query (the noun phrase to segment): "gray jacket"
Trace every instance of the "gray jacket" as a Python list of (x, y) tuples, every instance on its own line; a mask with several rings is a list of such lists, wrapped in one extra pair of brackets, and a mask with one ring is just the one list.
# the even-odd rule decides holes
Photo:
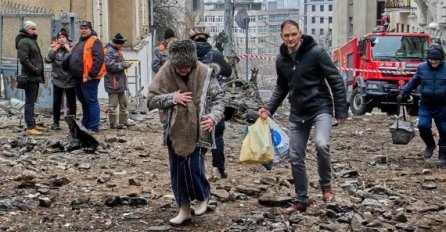
[(72, 53), (67, 51), (66, 52), (65, 48), (60, 48), (56, 51), (54, 51), (51, 47), (50, 50), (45, 58), (45, 62), (48, 63), (52, 63), (52, 73), (51, 75), (52, 79), (52, 83), (56, 86), (60, 88), (73, 88), (75, 84), (75, 80), (74, 79), (69, 72), (64, 71), (62, 67), (62, 64), (65, 59)]
[(104, 84), (106, 92), (111, 93), (124, 93), (127, 88), (127, 77), (125, 73), (126, 62), (125, 62), (121, 51), (117, 50), (110, 42), (107, 46), (107, 52), (105, 56), (106, 76), (105, 74)]
[(152, 58), (152, 70), (154, 73), (158, 73), (158, 72), (164, 63), (167, 61), (168, 57), (168, 46), (167, 41), (163, 41), (159, 46), (155, 48)]

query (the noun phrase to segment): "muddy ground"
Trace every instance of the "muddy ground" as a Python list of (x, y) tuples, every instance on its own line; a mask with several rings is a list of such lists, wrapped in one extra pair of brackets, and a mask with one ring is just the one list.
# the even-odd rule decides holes
[[(376, 112), (360, 117), (350, 117), (346, 124), (333, 128), (332, 157), (336, 203), (323, 204), (317, 183), (316, 158), (313, 140), (310, 140), (307, 156), (307, 164), (310, 181), (310, 196), (312, 204), (307, 213), (288, 216), (281, 211), (292, 199), (294, 192), (291, 182), (291, 169), (289, 163), (275, 164), (270, 172), (260, 165), (245, 165), (237, 162), (245, 125), (228, 122), (225, 135), (228, 179), (215, 180), (210, 170), (211, 157), (209, 152), (206, 157), (208, 175), (211, 181), (213, 195), (208, 212), (202, 216), (193, 216), (192, 223), (181, 227), (170, 227), (167, 222), (178, 213), (170, 187), (166, 149), (161, 146), (161, 129), (156, 114), (133, 115), (139, 125), (126, 130), (108, 130), (104, 121), (102, 131), (94, 136), (102, 143), (94, 154), (88, 154), (80, 150), (65, 153), (47, 145), (67, 137), (67, 126), (62, 124), (62, 131), (46, 130), (44, 136), (29, 140), (18, 125), (20, 116), (1, 116), (0, 121), (0, 231), (180, 231), (437, 231), (446, 231), (446, 169), (438, 169), (435, 164), (437, 153), (431, 160), (425, 160), (418, 154), (425, 148), (418, 134), (409, 145), (392, 145), (389, 129), (395, 118)], [(49, 129), (52, 120), (49, 114), (41, 112), (40, 119)], [(278, 116), (276, 120), (286, 126), (286, 116)], [(415, 122), (416, 116), (409, 119)]]

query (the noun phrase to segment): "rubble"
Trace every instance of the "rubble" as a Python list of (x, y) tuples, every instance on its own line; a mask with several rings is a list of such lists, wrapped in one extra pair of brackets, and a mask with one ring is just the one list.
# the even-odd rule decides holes
[[(207, 213), (199, 217), (193, 216), (191, 224), (178, 228), (171, 228), (167, 222), (179, 212), (171, 190), (167, 150), (162, 146), (161, 129), (156, 112), (135, 115), (138, 126), (125, 130), (109, 130), (105, 128), (96, 134), (84, 130), (74, 121), (70, 121), (74, 127), (71, 134), (67, 124), (61, 124), (62, 131), (46, 131), (45, 136), (32, 138), (24, 135), (24, 129), (19, 127), (19, 115), (0, 116), (7, 117), (6, 124), (0, 135), (0, 189), (0, 229), (7, 231), (75, 231), (86, 230), (109, 231), (168, 231), (172, 230), (205, 231), (424, 231), (440, 231), (446, 225), (445, 170), (436, 168), (434, 159), (424, 160), (417, 155), (424, 147), (419, 135), (406, 146), (393, 145), (387, 128), (394, 120), (383, 114), (371, 114), (348, 122), (333, 129), (332, 143), (333, 185), (336, 196), (336, 202), (327, 204), (322, 201), (316, 168), (317, 155), (314, 146), (314, 137), (310, 138), (307, 154), (307, 171), (309, 175), (311, 205), (306, 213), (286, 215), (282, 212), (295, 197), (290, 163), (286, 162), (275, 164), (270, 172), (260, 165), (243, 165), (238, 163), (238, 156), (245, 126), (233, 121), (244, 121), (242, 114), (226, 124), (225, 141), (226, 167), (229, 177), (211, 182), (211, 195)], [(209, 151), (205, 156), (207, 174), (211, 177), (212, 161)], [(76, 146), (68, 146), (73, 134), (78, 135), (77, 139), (96, 139), (92, 143), (75, 140)], [(47, 125), (52, 122), (51, 115), (40, 114), (39, 120)], [(287, 117), (279, 115), (274, 119), (286, 127)], [(354, 131), (363, 131), (362, 136), (354, 136)]]

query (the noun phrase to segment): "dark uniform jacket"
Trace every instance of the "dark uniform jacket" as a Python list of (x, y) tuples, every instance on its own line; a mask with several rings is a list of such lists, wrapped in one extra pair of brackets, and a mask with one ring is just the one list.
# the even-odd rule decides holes
[[(77, 43), (72, 50), (72, 54), (66, 59), (69, 63), (69, 70), (73, 77), (78, 79), (83, 77), (83, 69), (84, 65), (83, 56), (84, 49), (86, 42), (90, 37), (90, 36), (86, 37), (81, 37)], [(91, 79), (97, 77), (101, 69), (103, 62), (104, 58), (103, 47), (102, 42), (98, 39), (96, 39), (93, 44), (92, 52), (93, 56), (93, 65), (88, 75)], [(94, 36), (93, 32), (91, 36)]]
[(107, 46), (107, 52), (105, 56), (106, 73), (104, 81), (105, 90), (109, 93), (124, 93), (127, 88), (127, 77), (125, 73), (125, 62), (122, 53), (118, 50), (110, 43)]
[(163, 65), (167, 60), (169, 55), (168, 52), (168, 44), (166, 40), (160, 44), (160, 45), (155, 48), (152, 58), (152, 70), (154, 73), (158, 73), (158, 72)]
[(291, 57), (285, 44), (281, 44), (280, 52), (276, 60), (276, 70), (278, 77), (276, 87), (270, 100), (266, 107), (273, 114), (287, 95), (290, 103), (290, 121), (296, 123), (302, 122), (311, 119), (320, 114), (324, 113), (333, 114), (333, 102), (334, 104), (335, 118), (348, 116), (348, 110), (345, 89), (342, 78), (325, 50), (318, 46), (311, 36), (302, 35), (302, 40), (295, 59)]
[[(195, 42), (197, 49), (197, 54), (199, 61), (200, 61), (207, 64), (210, 63), (215, 63), (219, 65), (220, 67), (220, 75), (227, 77), (230, 77), (232, 73), (232, 69), (230, 65), (226, 62), (223, 55), (220, 51), (213, 49), (212, 48), (211, 44), (207, 43), (209, 42), (203, 42), (197, 41)], [(210, 60), (209, 62), (208, 60), (208, 56)]]
[(28, 34), (23, 28), (15, 39), (16, 43), (17, 55), (20, 62), (22, 66), (22, 74), (27, 74), (29, 82), (44, 83), (44, 69), (43, 60), (40, 49), (37, 43), (37, 35), (33, 36)]

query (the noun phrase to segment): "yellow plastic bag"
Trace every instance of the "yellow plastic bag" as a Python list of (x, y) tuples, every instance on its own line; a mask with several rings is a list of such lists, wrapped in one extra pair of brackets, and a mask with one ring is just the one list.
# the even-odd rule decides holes
[(240, 162), (247, 164), (264, 164), (268, 163), (273, 160), (274, 149), (269, 125), (267, 120), (263, 120), (259, 117), (254, 124), (248, 128), (248, 132), (246, 136), (243, 141), (240, 153)]

